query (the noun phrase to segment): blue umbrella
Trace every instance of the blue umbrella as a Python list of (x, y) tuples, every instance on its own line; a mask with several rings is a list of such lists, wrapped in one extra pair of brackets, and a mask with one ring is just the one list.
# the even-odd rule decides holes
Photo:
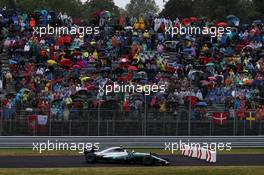
[(198, 107), (206, 107), (207, 105), (207, 103), (205, 102), (199, 102), (195, 105)]
[(253, 25), (257, 25), (262, 24), (262, 21), (260, 20), (255, 20), (254, 22), (253, 20)]
[(46, 10), (41, 10), (40, 12), (43, 16), (47, 16), (48, 15), (48, 11)]
[(228, 17), (227, 15), (227, 20), (229, 25), (239, 26), (240, 20), (239, 18), (233, 15), (229, 15)]
[(236, 18), (236, 16), (234, 15), (229, 15), (225, 18), (230, 19)]
[(10, 60), (10, 64), (17, 64), (19, 63), (15, 60)]
[(261, 84), (262, 80), (253, 80), (252, 85), (253, 86), (259, 86)]
[(107, 72), (113, 70), (109, 67), (104, 67), (99, 70), (102, 72)]
[(182, 51), (182, 52), (190, 54), (192, 53), (192, 49), (191, 48), (187, 48)]

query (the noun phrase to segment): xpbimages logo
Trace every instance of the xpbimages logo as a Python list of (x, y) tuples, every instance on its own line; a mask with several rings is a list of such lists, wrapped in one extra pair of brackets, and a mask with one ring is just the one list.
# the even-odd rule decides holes
[(70, 143), (66, 142), (59, 142), (56, 140), (55, 142), (53, 141), (48, 140), (47, 142), (36, 142), (32, 143), (33, 149), (33, 151), (38, 151), (40, 154), (44, 152), (42, 151), (79, 151), (79, 153), (84, 153), (85, 150), (87, 150), (89, 151), (93, 149), (96, 151), (100, 149), (99, 148), (100, 143), (88, 143), (81, 142), (77, 143), (73, 142)]
[(177, 151), (182, 151), (182, 147), (183, 149), (186, 145), (187, 146), (191, 148), (200, 148), (198, 147), (208, 150), (217, 151), (217, 150), (221, 151), (225, 150), (227, 151), (231, 151), (232, 147), (230, 142), (225, 143), (221, 142), (213, 143), (215, 142), (205, 142), (201, 143), (193, 142), (182, 142), (182, 140), (178, 141), (180, 142), (165, 142), (164, 145), (164, 149), (171, 152), (173, 154)]
[(119, 84), (115, 82), (111, 85), (99, 85), (99, 93), (105, 95), (107, 95), (113, 93), (145, 93), (145, 95), (150, 95), (151, 93), (155, 93), (160, 92), (164, 93), (166, 89), (165, 90), (165, 85), (155, 85), (157, 84), (149, 85), (131, 84)]
[(77, 34), (82, 37), (83, 37), (86, 35), (96, 35), (100, 34), (100, 29), (99, 27), (95, 27), (85, 26), (87, 27), (77, 26), (68, 27), (64, 26), (60, 27), (55, 27), (48, 25), (45, 27), (39, 27), (37, 26), (33, 27), (33, 35), (37, 35), (41, 37), (47, 35), (57, 36), (64, 35), (77, 35)]
[(209, 27), (205, 27), (189, 26), (182, 26), (180, 23), (179, 27), (173, 27), (167, 28), (165, 33), (172, 36), (172, 38), (177, 35), (208, 35), (212, 37), (222, 36), (224, 33), (229, 34), (233, 31), (230, 30), (233, 28), (229, 27), (217, 27), (213, 26)]

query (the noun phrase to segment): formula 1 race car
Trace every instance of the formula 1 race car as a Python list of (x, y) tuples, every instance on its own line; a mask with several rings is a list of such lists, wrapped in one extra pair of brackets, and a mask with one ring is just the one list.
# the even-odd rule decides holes
[(152, 165), (169, 165), (169, 161), (159, 157), (156, 155), (152, 153), (141, 153), (132, 151), (130, 152), (125, 149), (122, 147), (110, 147), (110, 148), (97, 152), (92, 149), (93, 150), (87, 151), (87, 150), (84, 152), (86, 161), (88, 164), (99, 162), (120, 163), (138, 164), (142, 164), (147, 166)]

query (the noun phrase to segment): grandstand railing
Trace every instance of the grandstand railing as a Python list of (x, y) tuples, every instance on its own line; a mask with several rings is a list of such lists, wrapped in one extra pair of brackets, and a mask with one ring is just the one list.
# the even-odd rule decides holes
[[(184, 136), (188, 135), (188, 120), (170, 119), (166, 118), (162, 119), (129, 119), (106, 119), (72, 120), (53, 120), (49, 119), (45, 125), (39, 125), (37, 121), (31, 121), (27, 119), (20, 118), (18, 119), (1, 120), (2, 136)], [(264, 135), (264, 121), (252, 121), (250, 126), (250, 121), (234, 119), (226, 121), (223, 125), (215, 124), (212, 120), (191, 120), (191, 136), (219, 136), (223, 135), (230, 136), (239, 136)]]

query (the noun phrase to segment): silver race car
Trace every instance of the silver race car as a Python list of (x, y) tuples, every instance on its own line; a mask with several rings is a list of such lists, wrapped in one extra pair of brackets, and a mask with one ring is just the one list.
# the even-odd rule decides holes
[(86, 162), (90, 164), (93, 163), (100, 162), (119, 163), (141, 164), (146, 165), (169, 165), (169, 161), (159, 157), (156, 155), (152, 153), (145, 153), (133, 152), (135, 151), (130, 152), (125, 149), (122, 147), (111, 147), (102, 151), (94, 151), (93, 149), (89, 151), (86, 150), (84, 153)]

